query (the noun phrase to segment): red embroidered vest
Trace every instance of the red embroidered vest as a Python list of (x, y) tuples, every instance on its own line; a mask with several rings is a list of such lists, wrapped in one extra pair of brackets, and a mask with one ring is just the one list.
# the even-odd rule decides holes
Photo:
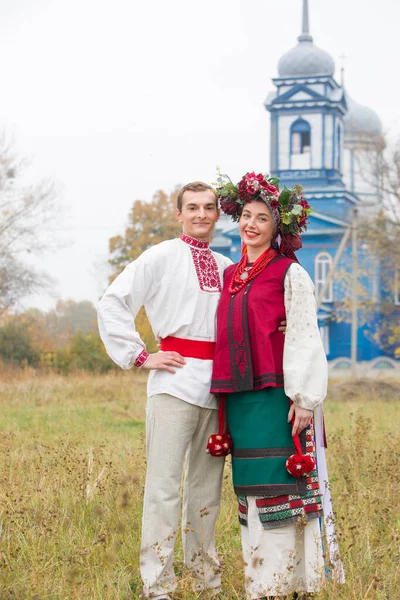
[(236, 265), (229, 266), (224, 273), (224, 285), (217, 312), (217, 339), (213, 367), (211, 392), (227, 393), (261, 389), (265, 387), (283, 387), (283, 361), (284, 333), (277, 331), (281, 321), (285, 319), (284, 294), (284, 279), (288, 268), (294, 261), (279, 254), (259, 275), (235, 295), (231, 295), (228, 290)]

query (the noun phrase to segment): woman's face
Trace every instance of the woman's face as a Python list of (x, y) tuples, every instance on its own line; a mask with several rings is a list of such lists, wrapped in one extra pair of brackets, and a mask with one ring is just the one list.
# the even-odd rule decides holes
[(248, 247), (264, 251), (271, 245), (274, 229), (274, 224), (271, 212), (263, 201), (254, 201), (245, 204), (243, 210), (239, 223), (239, 229), (242, 240)]

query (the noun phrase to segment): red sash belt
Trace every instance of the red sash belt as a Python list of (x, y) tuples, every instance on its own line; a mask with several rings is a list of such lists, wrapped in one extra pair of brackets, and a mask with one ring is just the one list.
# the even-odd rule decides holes
[(169, 336), (161, 340), (160, 347), (161, 351), (176, 351), (184, 357), (191, 358), (195, 358), (205, 360), (213, 360), (216, 342), (211, 342), (178, 338), (178, 337)]

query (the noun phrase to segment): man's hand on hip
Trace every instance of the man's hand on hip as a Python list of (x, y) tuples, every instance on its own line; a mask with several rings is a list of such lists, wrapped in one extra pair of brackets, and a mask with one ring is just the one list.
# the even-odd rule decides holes
[(142, 367), (142, 369), (153, 370), (165, 370), (171, 373), (175, 373), (177, 371), (172, 367), (178, 368), (182, 368), (186, 363), (185, 359), (177, 352), (171, 351), (163, 352), (159, 351), (158, 353), (150, 354), (146, 362)]

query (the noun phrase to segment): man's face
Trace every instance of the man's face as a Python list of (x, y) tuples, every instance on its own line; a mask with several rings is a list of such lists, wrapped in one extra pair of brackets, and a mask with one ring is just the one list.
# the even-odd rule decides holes
[(196, 192), (188, 190), (184, 194), (182, 200), (182, 211), (176, 210), (176, 215), (177, 219), (182, 225), (183, 233), (200, 240), (208, 241), (215, 224), (221, 214), (216, 205), (216, 199), (215, 195), (211, 190), (199, 191)]

